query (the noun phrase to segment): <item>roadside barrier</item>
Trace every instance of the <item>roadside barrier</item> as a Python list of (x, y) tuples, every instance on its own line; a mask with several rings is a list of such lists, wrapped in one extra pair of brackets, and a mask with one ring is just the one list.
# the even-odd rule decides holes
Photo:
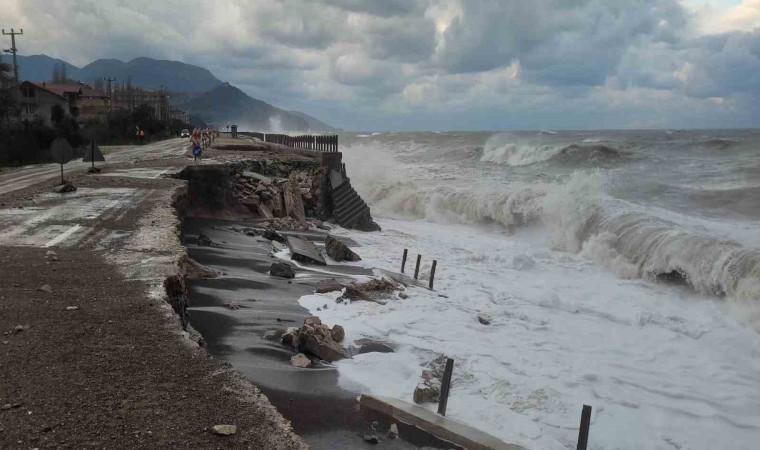
[(252, 132), (241, 133), (249, 136), (257, 138), (265, 142), (288, 146), (293, 148), (313, 150), (323, 152), (338, 152), (338, 135), (303, 135), (291, 136), (283, 134)]

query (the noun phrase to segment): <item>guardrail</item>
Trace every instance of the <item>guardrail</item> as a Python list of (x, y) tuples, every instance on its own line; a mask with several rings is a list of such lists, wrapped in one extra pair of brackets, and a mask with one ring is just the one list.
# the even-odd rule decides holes
[(265, 142), (288, 146), (288, 147), (326, 152), (338, 152), (338, 135), (303, 135), (291, 136), (283, 134), (252, 132), (243, 132), (239, 133), (257, 138)]

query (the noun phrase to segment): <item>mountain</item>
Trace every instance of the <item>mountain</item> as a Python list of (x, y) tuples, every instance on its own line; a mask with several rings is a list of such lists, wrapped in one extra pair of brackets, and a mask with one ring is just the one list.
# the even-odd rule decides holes
[(181, 105), (183, 109), (208, 121), (213, 122), (216, 126), (221, 127), (227, 124), (237, 124), (241, 131), (308, 131), (310, 127), (306, 119), (297, 114), (277, 108), (270, 104), (250, 97), (238, 88), (227, 83), (223, 83), (215, 88)]
[[(68, 79), (92, 83), (105, 77), (116, 78), (119, 85), (131, 78), (133, 86), (150, 89), (157, 89), (163, 86), (170, 92), (170, 103), (206, 121), (212, 121), (218, 126), (237, 123), (242, 131), (304, 131), (331, 132), (337, 130), (313, 117), (297, 111), (285, 111), (265, 102), (252, 98), (239, 89), (216, 78), (211, 72), (204, 68), (176, 61), (157, 60), (145, 57), (136, 58), (126, 63), (115, 59), (99, 59), (81, 68), (72, 65), (65, 61), (44, 55), (18, 56), (21, 79), (40, 82), (51, 80), (55, 65), (65, 65)], [(10, 62), (10, 58), (5, 58), (4, 62)]]
[(289, 113), (295, 115), (304, 119), (307, 123), (308, 129), (312, 131), (327, 132), (337, 132), (342, 130), (331, 126), (307, 114), (297, 111), (289, 111)]
[[(68, 77), (74, 79), (80, 79), (80, 69), (60, 59), (50, 57), (46, 55), (32, 55), (30, 56), (18, 56), (19, 72), (20, 79), (34, 81), (47, 81), (52, 80), (53, 70), (56, 65), (65, 65)], [(9, 56), (4, 57), (5, 62), (11, 64), (13, 59)]]
[(116, 78), (116, 83), (124, 84), (130, 77), (133, 85), (149, 89), (158, 89), (163, 86), (170, 91), (192, 93), (201, 93), (209, 90), (217, 86), (221, 83), (211, 72), (204, 68), (176, 61), (157, 60), (145, 57), (136, 58), (128, 62), (124, 62), (114, 59), (99, 59), (81, 68), (72, 65), (62, 60), (49, 57), (45, 55), (19, 56), (20, 78), (35, 81), (45, 81), (51, 79), (55, 64), (65, 64), (67, 69), (67, 76), (71, 79), (92, 83), (105, 77)]

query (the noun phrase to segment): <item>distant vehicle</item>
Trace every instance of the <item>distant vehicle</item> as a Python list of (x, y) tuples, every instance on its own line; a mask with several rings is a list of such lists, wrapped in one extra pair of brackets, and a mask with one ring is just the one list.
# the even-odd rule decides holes
[(190, 131), (187, 129), (183, 129), (180, 134), (181, 138), (189, 138), (190, 136)]

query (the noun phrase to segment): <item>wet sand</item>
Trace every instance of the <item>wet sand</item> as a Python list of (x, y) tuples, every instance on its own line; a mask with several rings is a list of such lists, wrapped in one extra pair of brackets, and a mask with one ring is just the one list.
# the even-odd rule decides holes
[[(387, 440), (384, 432), (390, 424), (381, 424), (381, 432), (376, 433), (371, 430), (371, 424), (378, 417), (370, 417), (358, 410), (357, 397), (362, 393), (359, 385), (346, 390), (337, 386), (338, 370), (330, 365), (305, 369), (294, 368), (289, 361), (294, 352), (280, 342), (280, 336), (288, 327), (301, 325), (308, 312), (296, 302), (300, 296), (312, 293), (317, 282), (323, 279), (334, 278), (350, 281), (350, 275), (369, 275), (370, 270), (348, 265), (311, 266), (300, 263), (293, 280), (271, 277), (267, 273), (272, 262), (277, 261), (271, 255), (271, 242), (262, 237), (250, 236), (232, 229), (250, 227), (247, 223), (201, 219), (186, 219), (183, 226), (183, 237), (190, 256), (200, 263), (222, 273), (218, 278), (190, 281), (190, 324), (203, 335), (211, 355), (226, 360), (262, 390), (298, 433), (315, 449), (355, 449), (370, 445), (363, 441), (363, 434), (376, 434), (382, 441), (377, 447), (391, 449), (407, 449), (425, 445), (450, 448), (440, 443), (430, 442), (410, 430), (406, 433), (417, 446), (398, 440)], [(194, 243), (199, 232), (208, 235), (217, 246), (205, 248)], [(231, 309), (225, 305), (233, 301), (240, 309)]]

